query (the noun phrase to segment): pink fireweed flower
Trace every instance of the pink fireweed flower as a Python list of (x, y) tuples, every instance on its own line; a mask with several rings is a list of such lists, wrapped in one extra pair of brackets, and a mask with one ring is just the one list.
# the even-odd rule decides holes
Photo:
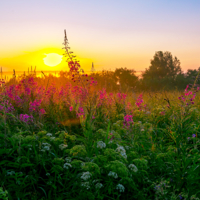
[(140, 107), (143, 102), (143, 98), (141, 93), (137, 99), (135, 104), (136, 104), (139, 109)]
[(44, 115), (46, 112), (43, 108), (41, 109), (40, 110), (39, 114), (42, 115)]
[(84, 115), (84, 111), (82, 107), (79, 107), (77, 115), (78, 115), (79, 118), (81, 116)]
[(34, 122), (33, 121), (33, 117), (31, 114), (30, 116), (26, 114), (20, 114), (20, 117), (19, 115), (20, 120), (26, 123)]
[(71, 105), (69, 109), (71, 112), (73, 109), (73, 107)]
[(124, 127), (129, 128), (131, 124), (132, 125), (134, 123), (132, 117), (134, 116), (130, 115), (126, 115), (125, 117), (124, 115), (124, 119), (123, 123)]
[(39, 111), (39, 108), (41, 104), (41, 100), (37, 101), (37, 100), (34, 101), (29, 103), (29, 109), (31, 112), (36, 111), (36, 112)]
[(127, 94), (121, 93), (117, 93), (117, 98), (118, 96), (119, 101), (125, 101)]

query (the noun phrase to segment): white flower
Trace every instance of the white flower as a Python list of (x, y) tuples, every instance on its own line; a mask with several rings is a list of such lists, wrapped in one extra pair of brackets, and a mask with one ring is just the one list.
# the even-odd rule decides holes
[(48, 133), (45, 135), (51, 137), (53, 135), (50, 133)]
[(69, 167), (72, 167), (71, 164), (67, 163), (65, 163), (63, 167), (65, 169), (69, 169)]
[(118, 145), (117, 149), (115, 150), (118, 152), (126, 159), (127, 159), (126, 151), (123, 146)]
[(81, 164), (81, 167), (85, 166), (85, 163), (83, 161)]
[(61, 144), (60, 143), (59, 148), (62, 150), (68, 147), (69, 146), (65, 144)]
[(118, 177), (117, 173), (110, 171), (108, 174), (108, 176), (111, 176), (115, 178), (116, 180)]
[(97, 144), (97, 148), (104, 149), (102, 148), (106, 148), (106, 144), (102, 141), (98, 141)]
[(49, 146), (50, 148), (51, 144), (47, 143), (42, 143), (42, 145), (47, 146)]
[(70, 157), (66, 157), (65, 160), (66, 162), (70, 163), (71, 162), (71, 158)]
[(11, 171), (9, 172), (8, 170), (7, 175), (14, 175), (15, 173), (15, 171)]
[(55, 137), (50, 137), (51, 142), (53, 140), (55, 140)]
[(125, 187), (121, 184), (118, 184), (116, 187), (116, 189), (120, 191), (120, 192), (124, 192), (125, 191)]
[(90, 185), (89, 182), (85, 182), (81, 183), (82, 188), (83, 187), (86, 187), (87, 190), (90, 189)]
[(99, 189), (103, 187), (103, 184), (99, 183), (98, 182), (95, 186), (96, 189)]
[(137, 167), (133, 164), (131, 164), (128, 166), (131, 171), (137, 172), (138, 171)]
[(50, 149), (50, 147), (48, 146), (44, 146), (43, 150), (45, 150), (49, 151)]
[(86, 180), (90, 179), (91, 175), (92, 176), (90, 172), (83, 172), (82, 177), (81, 175), (81, 179), (82, 179), (86, 181)]

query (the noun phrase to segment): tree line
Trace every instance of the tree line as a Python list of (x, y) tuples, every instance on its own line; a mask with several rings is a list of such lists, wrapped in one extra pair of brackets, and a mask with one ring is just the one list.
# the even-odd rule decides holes
[(159, 51), (155, 53), (155, 54), (152, 60), (151, 60), (149, 68), (142, 73), (141, 78), (135, 75), (135, 71), (130, 69), (124, 68), (118, 68), (113, 71), (103, 71), (99, 73), (94, 73), (94, 72), (89, 75), (95, 78), (98, 82), (98, 88), (105, 88), (111, 91), (119, 90), (125, 91), (130, 90), (139, 91), (143, 91), (174, 90), (181, 90), (185, 89), (188, 84), (193, 84), (197, 77), (196, 84), (200, 84), (200, 81), (197, 76), (200, 69), (200, 67), (196, 70), (188, 69), (186, 73), (183, 72), (181, 68), (179, 59), (177, 57), (173, 57), (171, 53), (167, 51), (165, 52)]

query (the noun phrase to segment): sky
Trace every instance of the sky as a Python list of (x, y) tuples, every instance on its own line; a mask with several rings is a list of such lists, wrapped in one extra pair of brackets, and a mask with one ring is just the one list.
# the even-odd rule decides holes
[(64, 40), (64, 29), (66, 29), (69, 45), (74, 53), (80, 61), (81, 66), (85, 71), (90, 70), (93, 62), (96, 71), (103, 70), (114, 70), (121, 67), (135, 70), (136, 71), (143, 71), (150, 66), (150, 62), (156, 51), (168, 51), (180, 60), (182, 70), (193, 69), (200, 67), (200, 4), (200, 0), (139, 0), (45, 0), (0, 0), (0, 67), (5, 71), (27, 71), (31, 66), (37, 70), (51, 71), (64, 70), (69, 70), (65, 57), (62, 57), (61, 63), (55, 66), (49, 66), (48, 62), (43, 61), (51, 54), (62, 56), (64, 52), (62, 44)]

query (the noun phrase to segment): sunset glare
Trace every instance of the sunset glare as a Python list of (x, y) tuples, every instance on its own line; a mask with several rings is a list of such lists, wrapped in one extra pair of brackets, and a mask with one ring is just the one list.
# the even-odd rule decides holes
[(54, 53), (48, 53), (50, 54), (45, 54), (46, 56), (47, 57), (43, 58), (45, 66), (46, 65), (52, 67), (54, 67), (61, 63), (63, 55), (62, 57), (61, 55)]

